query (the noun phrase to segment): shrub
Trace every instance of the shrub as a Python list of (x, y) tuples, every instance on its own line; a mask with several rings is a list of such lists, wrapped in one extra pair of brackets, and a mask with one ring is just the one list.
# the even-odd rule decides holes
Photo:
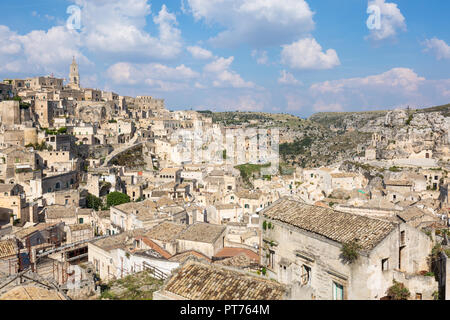
[(388, 289), (387, 294), (392, 300), (406, 300), (410, 297), (410, 293), (409, 289), (405, 287), (405, 285), (394, 280), (394, 284)]
[(265, 276), (267, 274), (267, 270), (266, 267), (263, 267), (261, 271), (261, 273)]
[(87, 208), (91, 208), (97, 211), (103, 206), (103, 200), (89, 193), (88, 194), (86, 198), (87, 206)]
[(361, 246), (356, 242), (358, 241), (354, 240), (343, 244), (341, 250), (341, 254), (344, 261), (348, 263), (352, 263), (358, 259), (359, 257), (359, 252), (358, 252), (361, 248)]
[(107, 205), (108, 207), (115, 206), (126, 203), (128, 203), (130, 202), (130, 198), (128, 195), (118, 192), (113, 192), (107, 195)]

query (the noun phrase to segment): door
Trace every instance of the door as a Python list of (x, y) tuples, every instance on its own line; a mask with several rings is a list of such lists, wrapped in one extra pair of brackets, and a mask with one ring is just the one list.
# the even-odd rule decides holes
[(333, 300), (344, 300), (344, 289), (343, 285), (339, 284), (340, 283), (333, 282)]

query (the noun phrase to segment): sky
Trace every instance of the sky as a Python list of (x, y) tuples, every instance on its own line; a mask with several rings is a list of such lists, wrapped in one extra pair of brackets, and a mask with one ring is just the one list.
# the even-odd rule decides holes
[(450, 1), (444, 0), (314, 0), (102, 0), (32, 0), (10, 1), (1, 0), (0, 21), (0, 79), (52, 75), (68, 79), (70, 64), (74, 55), (79, 63), (82, 87), (113, 91), (121, 95), (148, 95), (166, 100), (166, 107), (171, 110), (256, 111), (293, 114), (304, 118), (318, 112), (382, 110), (407, 107), (420, 108), (450, 103)]

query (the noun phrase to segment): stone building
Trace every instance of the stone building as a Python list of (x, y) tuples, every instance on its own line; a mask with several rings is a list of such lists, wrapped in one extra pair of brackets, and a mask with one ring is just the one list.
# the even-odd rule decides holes
[(20, 105), (19, 101), (2, 101), (1, 103), (0, 101), (1, 116), (1, 120), (2, 124), (10, 126), (18, 125), (21, 123), (20, 112)]
[(23, 215), (27, 215), (29, 213), (25, 210), (30, 210), (26, 202), (25, 195), (24, 191), (22, 186), (17, 184), (0, 184), (0, 208), (3, 212), (7, 211), (12, 216), (14, 220), (23, 218)]
[(211, 258), (219, 251), (224, 248), (226, 232), (226, 227), (218, 225), (199, 222), (191, 225), (177, 237), (178, 247), (178, 252), (182, 252), (192, 250), (202, 253), (209, 258)]
[(78, 65), (76, 62), (75, 57), (73, 57), (73, 59), (72, 63), (70, 67), (69, 79), (69, 83), (68, 87), (71, 89), (78, 90), (82, 87), (80, 87), (80, 82), (79, 69)]
[[(427, 259), (433, 246), (432, 240), (424, 233), (404, 223), (394, 223), (337, 211), (327, 208), (311, 206), (288, 198), (283, 198), (260, 213), (262, 234), (264, 245), (262, 257), (271, 275), (281, 283), (293, 285), (300, 299), (339, 300), (371, 300), (384, 298), (389, 287), (393, 285), (394, 280), (403, 283), (410, 291), (412, 296), (430, 300), (438, 289), (438, 284), (433, 277), (421, 276), (429, 270)], [(356, 242), (356, 260), (350, 260), (343, 252), (343, 247)]]
[(13, 88), (11, 84), (0, 83), (0, 101), (4, 100), (9, 99), (13, 96)]

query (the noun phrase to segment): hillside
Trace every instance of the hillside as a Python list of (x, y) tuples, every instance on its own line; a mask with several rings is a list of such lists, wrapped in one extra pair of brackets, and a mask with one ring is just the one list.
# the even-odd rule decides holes
[(408, 128), (422, 128), (429, 125), (430, 119), (436, 116), (450, 117), (450, 104), (428, 108), (404, 110), (401, 116), (395, 111), (386, 110), (382, 111), (322, 113), (317, 113), (306, 119), (287, 114), (276, 114), (252, 112), (221, 112), (201, 111), (206, 116), (211, 116), (214, 123), (219, 123), (225, 126), (241, 126), (245, 128), (271, 128), (276, 127), (280, 128), (280, 154), (283, 161), (287, 163), (303, 167), (314, 167), (332, 164), (341, 161), (351, 159), (356, 156), (363, 156), (365, 148), (370, 145), (373, 132), (392, 132), (395, 141), (395, 132)]
[[(365, 131), (374, 131), (372, 130), (368, 130), (368, 125), (373, 121), (375, 126), (376, 126), (382, 123), (387, 115), (393, 111), (387, 110), (382, 111), (352, 112), (329, 112), (317, 113), (311, 116), (308, 120), (312, 121), (337, 130), (347, 130), (351, 128), (357, 129), (361, 129)], [(422, 109), (414, 109), (406, 110), (409, 115), (437, 112), (445, 117), (450, 117), (450, 104)]]

